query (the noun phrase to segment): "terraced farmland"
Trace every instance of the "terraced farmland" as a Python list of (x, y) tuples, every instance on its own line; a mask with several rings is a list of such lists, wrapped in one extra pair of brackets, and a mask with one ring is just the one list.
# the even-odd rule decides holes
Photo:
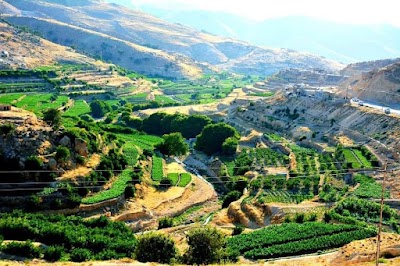
[(306, 254), (329, 249), (340, 247), (355, 240), (357, 240), (375, 236), (376, 232), (375, 229), (359, 227), (351, 225), (343, 225), (327, 224), (315, 222), (307, 222), (309, 223), (299, 224), (293, 223), (270, 226), (252, 233), (236, 236), (228, 240), (228, 251), (234, 254), (243, 255), (247, 258), (252, 259), (265, 259)]

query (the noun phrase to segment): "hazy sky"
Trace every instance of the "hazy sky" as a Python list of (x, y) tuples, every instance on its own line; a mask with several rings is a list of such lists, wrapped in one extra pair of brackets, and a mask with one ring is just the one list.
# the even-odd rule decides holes
[(399, 13), (400, 7), (400, 0), (366, 0), (362, 1), (358, 0), (132, 0), (132, 3), (137, 6), (150, 4), (155, 7), (176, 10), (195, 9), (217, 11), (223, 11), (243, 16), (250, 19), (259, 20), (296, 15), (309, 16), (343, 23), (360, 24), (391, 24), (400, 27), (400, 17)]

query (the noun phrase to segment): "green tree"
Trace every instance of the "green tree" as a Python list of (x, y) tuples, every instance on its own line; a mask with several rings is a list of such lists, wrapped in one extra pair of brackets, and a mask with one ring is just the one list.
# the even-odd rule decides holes
[(43, 165), (43, 162), (39, 157), (35, 156), (32, 156), (28, 157), (25, 163), (25, 169), (30, 170), (41, 170)]
[(60, 126), (62, 121), (61, 112), (61, 111), (55, 108), (51, 108), (45, 111), (44, 110), (43, 117), (44, 121), (46, 122), (55, 128), (61, 127)]
[(241, 197), (241, 192), (234, 190), (232, 191), (231, 191), (225, 196), (222, 204), (222, 208), (225, 208), (229, 206), (229, 204), (237, 200)]
[(58, 162), (66, 162), (70, 157), (70, 152), (68, 148), (64, 146), (58, 146), (56, 150), (56, 153), (55, 157)]
[(193, 138), (200, 134), (204, 127), (212, 123), (211, 119), (208, 117), (204, 115), (200, 115), (196, 114), (197, 115), (192, 115), (188, 116), (180, 115), (175, 118), (171, 123), (171, 131), (174, 132), (181, 132), (183, 137), (189, 139), (189, 138)]
[(216, 263), (220, 262), (223, 258), (225, 254), (224, 250), (226, 243), (225, 235), (217, 229), (209, 227), (194, 229), (188, 233), (187, 238), (188, 243), (189, 247), (185, 256), (186, 262), (190, 264), (207, 264)]
[(238, 144), (238, 139), (234, 137), (229, 137), (223, 142), (222, 147), (222, 152), (226, 155), (234, 155), (236, 152)]
[(164, 141), (155, 147), (160, 150), (160, 152), (164, 154), (169, 156), (174, 155), (183, 155), (187, 153), (189, 149), (189, 147), (185, 140), (180, 133), (177, 132), (175, 133), (166, 134), (162, 136), (163, 140)]
[(174, 241), (169, 237), (163, 234), (155, 233), (148, 233), (138, 238), (136, 249), (135, 251), (136, 259), (141, 262), (151, 262), (166, 263), (170, 263), (172, 259), (176, 257), (177, 253), (177, 249), (176, 249)]
[(205, 126), (200, 135), (198, 135), (196, 144), (195, 148), (204, 152), (209, 155), (211, 155), (217, 152), (222, 152), (222, 145), (227, 139), (232, 137), (238, 139), (240, 138), (240, 136), (236, 129), (229, 125), (225, 123), (218, 123), (216, 124), (212, 124)]
[(5, 123), (7, 124), (0, 125), (0, 135), (12, 135), (15, 131), (16, 127), (15, 125), (10, 123)]
[(94, 100), (90, 105), (92, 117), (99, 118), (104, 117), (104, 115), (112, 110), (111, 108), (106, 102), (98, 100)]
[(162, 129), (161, 122), (163, 118), (167, 116), (167, 114), (165, 113), (155, 113), (151, 115), (143, 120), (142, 127), (143, 131), (144, 131), (150, 134), (162, 135)]
[(169, 217), (164, 217), (160, 219), (159, 219), (158, 223), (159, 221), (158, 229), (168, 228), (173, 226), (174, 222), (173, 218)]

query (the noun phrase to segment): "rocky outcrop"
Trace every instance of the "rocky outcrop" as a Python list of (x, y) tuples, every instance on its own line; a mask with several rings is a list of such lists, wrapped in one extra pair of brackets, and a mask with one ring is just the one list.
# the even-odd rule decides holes
[(348, 92), (351, 97), (356, 97), (362, 100), (377, 103), (380, 105), (385, 105), (390, 106), (396, 109), (400, 108), (400, 62), (394, 64), (351, 77), (344, 81), (340, 86), (342, 90), (342, 95), (344, 95)]
[(353, 76), (372, 71), (372, 70), (382, 68), (388, 66), (397, 62), (400, 62), (400, 58), (396, 58), (394, 59), (386, 59), (373, 61), (361, 62), (347, 65), (345, 68), (340, 71), (340, 73), (344, 76)]
[(79, 138), (75, 138), (74, 145), (75, 152), (80, 155), (86, 157), (90, 154), (89, 153), (86, 141), (83, 140)]

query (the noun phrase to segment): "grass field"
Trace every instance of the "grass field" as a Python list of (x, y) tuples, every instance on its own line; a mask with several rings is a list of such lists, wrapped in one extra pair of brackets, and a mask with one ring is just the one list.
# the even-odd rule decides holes
[(172, 181), (172, 185), (175, 186), (176, 186), (179, 180), (179, 174), (177, 173), (168, 173), (167, 178), (171, 180)]
[(78, 117), (84, 114), (89, 114), (90, 112), (90, 108), (88, 104), (85, 101), (81, 100), (76, 100), (75, 102), (74, 100), (74, 105), (67, 110), (64, 114), (64, 116), (77, 117)]
[(191, 178), (192, 179), (190, 174), (188, 173), (181, 173), (180, 176), (180, 181), (178, 185), (180, 187), (185, 187), (191, 182)]
[(164, 175), (163, 170), (163, 160), (162, 158), (157, 156), (153, 156), (152, 161), (152, 170), (151, 177), (153, 181), (160, 182), (162, 179)]

